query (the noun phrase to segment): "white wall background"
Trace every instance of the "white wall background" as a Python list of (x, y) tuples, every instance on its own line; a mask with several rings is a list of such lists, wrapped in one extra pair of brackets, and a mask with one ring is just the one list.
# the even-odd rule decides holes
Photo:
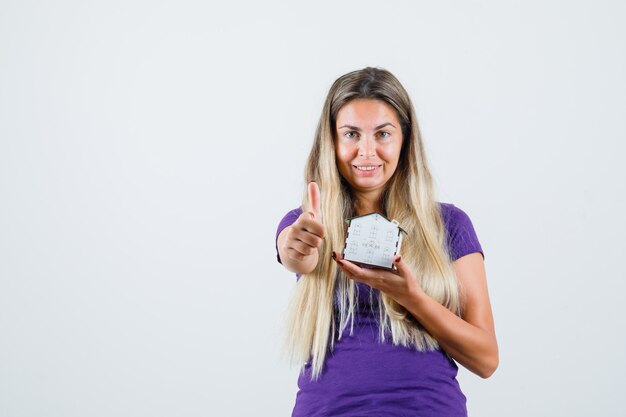
[(415, 103), (442, 201), (453, 202), (470, 214), (484, 249), (502, 361), (495, 376), (485, 381), (465, 371), (460, 376), (471, 416), (626, 416), (623, 388), (626, 319), (620, 306), (625, 291), (626, 175), (623, 160), (626, 149), (626, 6), (620, 1), (438, 1), (236, 2), (220, 4), (204, 1), (1, 1), (0, 6), (0, 417), (53, 416), (285, 416), (292, 411), (298, 374), (279, 356), (281, 320), (296, 279), (275, 262), (274, 233), (282, 214), (299, 204), (304, 185), (303, 168), (324, 97), (334, 78), (367, 65), (388, 68), (404, 83)]

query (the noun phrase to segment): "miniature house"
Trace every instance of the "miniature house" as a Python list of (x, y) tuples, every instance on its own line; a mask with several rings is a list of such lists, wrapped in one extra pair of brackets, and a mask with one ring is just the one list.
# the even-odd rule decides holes
[(378, 213), (374, 212), (366, 215), (359, 216), (346, 220), (348, 226), (345, 245), (343, 253), (343, 258), (356, 264), (379, 267), (389, 269), (393, 269), (392, 258), (399, 253), (402, 237), (402, 233), (406, 233), (399, 226), (397, 220), (390, 220)]

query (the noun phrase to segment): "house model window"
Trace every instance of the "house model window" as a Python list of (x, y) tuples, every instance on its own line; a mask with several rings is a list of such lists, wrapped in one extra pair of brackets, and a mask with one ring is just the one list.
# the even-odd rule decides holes
[(343, 254), (343, 258), (353, 263), (361, 265), (378, 267), (388, 269), (395, 269), (392, 261), (393, 257), (399, 253), (402, 239), (402, 233), (407, 233), (399, 227), (399, 223), (395, 220), (390, 220), (378, 213), (374, 212), (366, 215), (359, 216), (346, 220), (348, 226)]

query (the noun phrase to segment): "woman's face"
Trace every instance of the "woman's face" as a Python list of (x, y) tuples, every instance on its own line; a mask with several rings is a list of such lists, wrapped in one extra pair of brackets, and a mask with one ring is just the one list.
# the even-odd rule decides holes
[(337, 163), (340, 173), (355, 191), (363, 193), (382, 192), (386, 184), (395, 171), (398, 164), (403, 138), (399, 118), (394, 108), (382, 100), (372, 99), (355, 99), (342, 106), (336, 117), (335, 146)]

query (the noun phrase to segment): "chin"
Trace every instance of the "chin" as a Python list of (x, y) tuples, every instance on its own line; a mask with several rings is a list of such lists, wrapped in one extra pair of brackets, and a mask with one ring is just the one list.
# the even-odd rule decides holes
[(385, 184), (384, 182), (356, 182), (351, 184), (351, 186), (354, 190), (362, 192), (378, 190), (383, 188)]

